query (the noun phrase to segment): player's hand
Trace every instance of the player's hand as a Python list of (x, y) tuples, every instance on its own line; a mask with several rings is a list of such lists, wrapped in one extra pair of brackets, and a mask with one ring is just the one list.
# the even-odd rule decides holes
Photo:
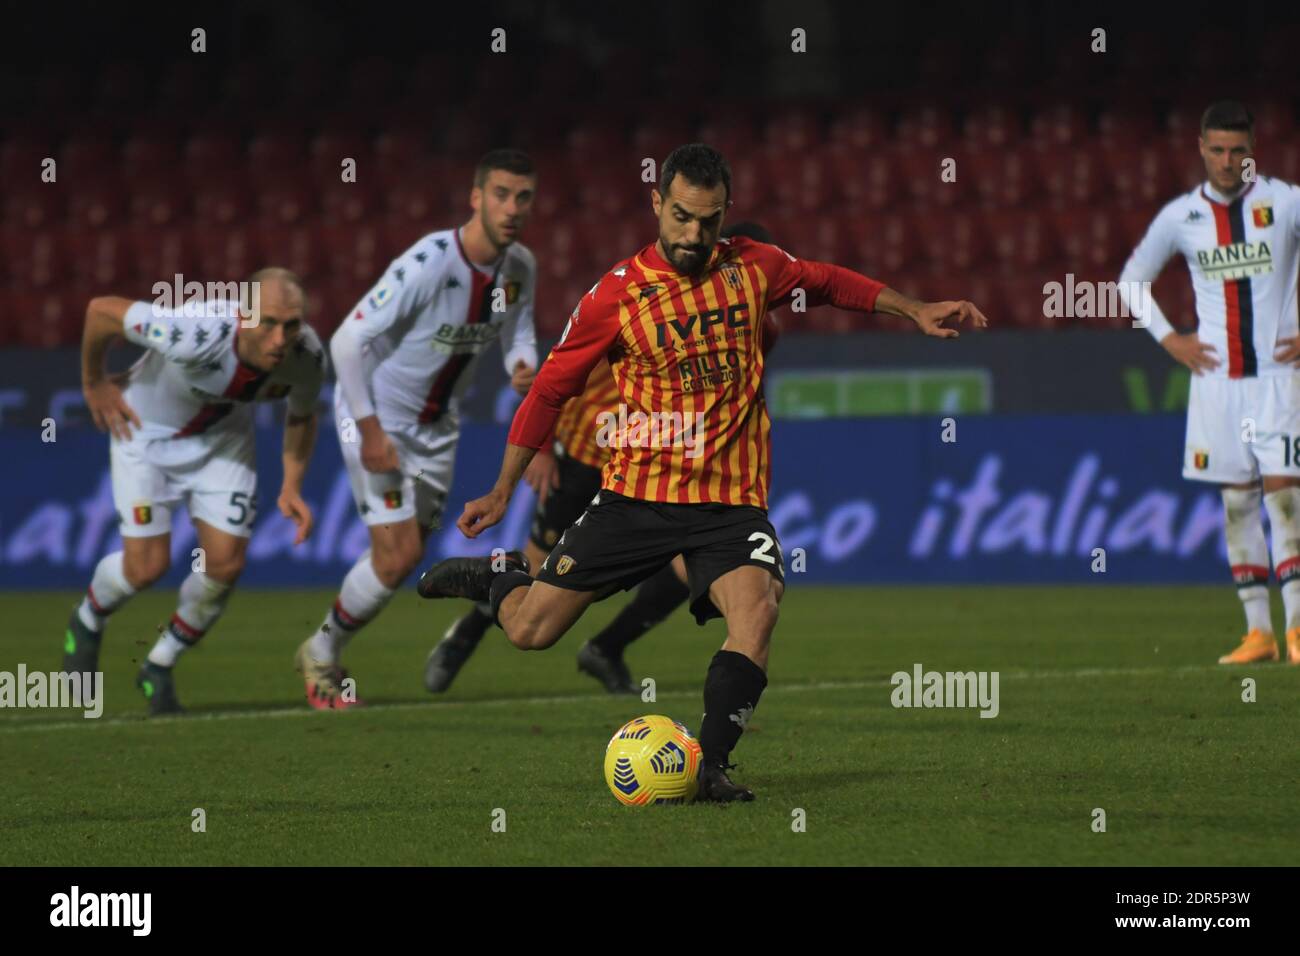
[(118, 379), (105, 378), (91, 384), (83, 386), (83, 394), (95, 425), (100, 431), (109, 431), (113, 436), (123, 440), (129, 439), (131, 434), (130, 427), (131, 422), (138, 428), (142, 427), (140, 420), (134, 411), (125, 401)]
[(1300, 337), (1279, 339), (1274, 357), (1277, 362), (1284, 364), (1300, 365)]
[(282, 489), (277, 504), (281, 514), (293, 521), (297, 528), (294, 545), (299, 545), (306, 541), (314, 528), (314, 519), (310, 508), (296, 490)]
[(1172, 357), (1198, 375), (1216, 368), (1221, 364), (1216, 355), (1216, 351), (1213, 345), (1201, 342), (1196, 332), (1183, 334), (1175, 332), (1167, 335), (1160, 343)]
[(395, 445), (382, 428), (376, 416), (369, 416), (357, 423), (362, 438), (361, 459), (363, 467), (368, 471), (374, 473), (386, 473), (399, 470), (400, 463)]
[(539, 503), (544, 504), (549, 494), (559, 484), (559, 474), (558, 463), (554, 455), (540, 452), (533, 457), (524, 474), (524, 480), (533, 488), (537, 495)]
[(457, 527), (468, 538), (475, 538), (484, 531), (500, 522), (505, 515), (509, 501), (509, 496), (494, 490), (483, 497), (467, 502), (461, 516), (457, 522)]
[(511, 379), (511, 385), (519, 395), (526, 395), (531, 384), (536, 375), (536, 369), (519, 360), (515, 366)]
[(971, 319), (973, 328), (986, 328), (989, 321), (972, 302), (963, 300), (922, 303), (913, 319), (926, 335), (941, 337), (956, 337), (960, 334), (954, 329), (945, 328), (943, 323), (951, 319), (959, 323)]

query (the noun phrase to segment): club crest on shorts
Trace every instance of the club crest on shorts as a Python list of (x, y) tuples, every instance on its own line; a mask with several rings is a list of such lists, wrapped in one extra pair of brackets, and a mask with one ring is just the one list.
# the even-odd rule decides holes
[(394, 510), (400, 508), (402, 504), (402, 493), (400, 489), (385, 491), (383, 497), (386, 508), (390, 510)]
[(556, 567), (556, 575), (563, 575), (570, 571), (576, 563), (574, 559), (567, 555), (562, 555), (558, 561)]
[(1202, 471), (1208, 469), (1209, 459), (1209, 452), (1202, 450), (1195, 450), (1193, 456), (1193, 463), (1195, 468)]
[(136, 525), (144, 526), (150, 524), (152, 519), (151, 505), (146, 502), (138, 502), (133, 505), (132, 512), (133, 520)]

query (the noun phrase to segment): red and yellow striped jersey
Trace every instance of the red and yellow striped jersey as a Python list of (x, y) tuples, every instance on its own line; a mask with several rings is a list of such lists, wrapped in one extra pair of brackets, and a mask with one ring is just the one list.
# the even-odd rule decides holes
[(718, 242), (705, 269), (697, 276), (679, 275), (652, 244), (616, 266), (579, 301), (561, 338), (538, 373), (512, 424), (509, 443), (536, 449), (546, 441), (567, 399), (581, 393), (594, 367), (608, 358), (619, 403), (592, 416), (596, 446), (607, 453), (601, 487), (637, 499), (673, 503), (718, 503), (766, 508), (770, 469), (770, 420), (761, 390), (765, 361), (761, 345), (764, 314), (802, 289), (809, 305), (827, 304), (870, 312), (883, 284), (831, 264), (796, 259), (775, 246), (738, 236)]
[(598, 443), (600, 416), (604, 413), (617, 413), (621, 395), (608, 362), (602, 361), (597, 364), (590, 375), (581, 395), (568, 401), (555, 426), (555, 436), (569, 457), (592, 467), (602, 467), (609, 458), (609, 450)]

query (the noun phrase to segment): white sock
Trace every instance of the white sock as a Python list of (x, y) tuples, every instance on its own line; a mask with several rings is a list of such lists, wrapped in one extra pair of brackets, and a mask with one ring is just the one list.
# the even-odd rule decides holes
[(219, 618), (223, 612), (233, 586), (200, 572), (193, 572), (181, 583), (177, 610), (167, 628), (148, 655), (150, 661), (161, 666), (172, 667), (183, 652), (197, 643)]
[(345, 646), (355, 634), (379, 613), (396, 592), (384, 586), (375, 572), (371, 560), (371, 553), (368, 548), (345, 576), (339, 595), (319, 628), (312, 636), (309, 648), (312, 658), (323, 663), (336, 663)]
[(1270, 518), (1274, 572), (1280, 586), (1283, 597), (1287, 631), (1300, 626), (1300, 487), (1287, 487), (1265, 494), (1264, 501)]
[(1247, 630), (1259, 630), (1270, 636), (1273, 632), (1268, 586), (1269, 560), (1267, 540), (1264, 533), (1260, 509), (1262, 490), (1257, 486), (1250, 489), (1222, 488), (1222, 494), (1225, 510), (1225, 527), (1229, 563), (1247, 619)]
[(87, 628), (97, 633), (103, 630), (108, 616), (136, 593), (124, 575), (124, 552), (115, 552), (104, 557), (97, 565), (86, 593), (78, 609), (80, 619)]

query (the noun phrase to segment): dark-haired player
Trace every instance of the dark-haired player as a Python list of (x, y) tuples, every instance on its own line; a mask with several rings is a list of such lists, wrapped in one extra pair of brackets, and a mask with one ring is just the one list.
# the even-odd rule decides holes
[(440, 562), (423, 575), (419, 590), (424, 597), (487, 597), (510, 641), (522, 649), (543, 649), (555, 643), (593, 601), (648, 578), (681, 553), (690, 583), (690, 608), (699, 623), (721, 615), (728, 626), (725, 642), (710, 664), (705, 684), (699, 799), (714, 801), (753, 800), (752, 792), (729, 781), (728, 760), (765, 687), (768, 648), (783, 590), (783, 561), (774, 528), (766, 516), (771, 424), (761, 392), (764, 363), (760, 342), (763, 314), (802, 291), (810, 303), (911, 316), (928, 335), (955, 336), (942, 322), (956, 317), (983, 326), (986, 320), (970, 302), (917, 303), (866, 277), (834, 265), (797, 259), (775, 246), (743, 238), (719, 240), (730, 191), (730, 170), (720, 153), (700, 143), (674, 149), (664, 164), (650, 203), (658, 222), (658, 240), (617, 265), (581, 299), (513, 421), (500, 477), (490, 494), (468, 503), (457, 525), (470, 538), (500, 521), (528, 462), (551, 432), (566, 400), (580, 392), (593, 368), (607, 355), (630, 423), (613, 437), (598, 496), (556, 544), (534, 579), (517, 566), (496, 572), (490, 559), (457, 558)]
[[(1268, 594), (1269, 550), (1260, 515), (1261, 498), (1271, 521), (1273, 566), (1285, 603), (1287, 662), (1300, 665), (1300, 372), (1300, 330), (1297, 323), (1297, 265), (1300, 254), (1300, 188), (1269, 176), (1255, 176), (1253, 117), (1241, 103), (1220, 100), (1203, 113), (1199, 146), (1207, 181), (1168, 203), (1158, 214), (1122, 271), (1120, 285), (1131, 310), (1174, 358), (1192, 370), (1182, 476), (1219, 485), (1224, 505), (1228, 558), (1247, 621), (1247, 632), (1236, 649), (1218, 659), (1221, 664), (1240, 664), (1279, 659)], [(1149, 295), (1130, 295), (1130, 290), (1149, 287), (1176, 251), (1185, 257), (1194, 287), (1198, 327), (1193, 333), (1177, 333)]]
[[(428, 234), (397, 258), (339, 327), (329, 343), (338, 379), (335, 408), (340, 445), (358, 509), (370, 532), (370, 546), (344, 578), (340, 592), (319, 628), (298, 649), (295, 662), (305, 681), (308, 704), (317, 709), (337, 709), (361, 702), (343, 691), (344, 672), (338, 660), (347, 642), (379, 613), (420, 560), (430, 530), (438, 525), (450, 486), (459, 434), (458, 398), (472, 378), (470, 371), (477, 356), (500, 338), (504, 366), (519, 394), (526, 392), (538, 366), (533, 319), (536, 268), (533, 254), (517, 241), (529, 217), (536, 190), (536, 169), (527, 154), (504, 148), (486, 153), (476, 168), (469, 198), (473, 213), (463, 226)], [(469, 619), (485, 629), (492, 622), (485, 610), (470, 610)]]
[[(531, 568), (538, 569), (563, 532), (577, 520), (600, 489), (601, 471), (610, 451), (599, 441), (601, 416), (616, 415), (620, 394), (608, 362), (600, 362), (593, 370), (581, 395), (568, 400), (557, 422), (553, 441), (544, 443), (526, 470), (524, 479), (536, 491), (537, 503), (525, 554)], [(672, 614), (689, 596), (684, 565), (680, 555), (637, 587), (631, 600), (599, 633), (582, 645), (577, 654), (578, 670), (595, 678), (609, 693), (639, 694), (623, 655), (627, 646)], [(453, 623), (426, 662), (425, 683), (429, 692), (440, 693), (448, 688), (485, 633), (490, 618), (469, 614)], [(772, 236), (759, 223), (741, 222), (725, 227), (722, 237), (745, 236), (770, 244)], [(775, 320), (769, 312), (764, 325), (765, 348), (770, 348), (778, 334)]]

